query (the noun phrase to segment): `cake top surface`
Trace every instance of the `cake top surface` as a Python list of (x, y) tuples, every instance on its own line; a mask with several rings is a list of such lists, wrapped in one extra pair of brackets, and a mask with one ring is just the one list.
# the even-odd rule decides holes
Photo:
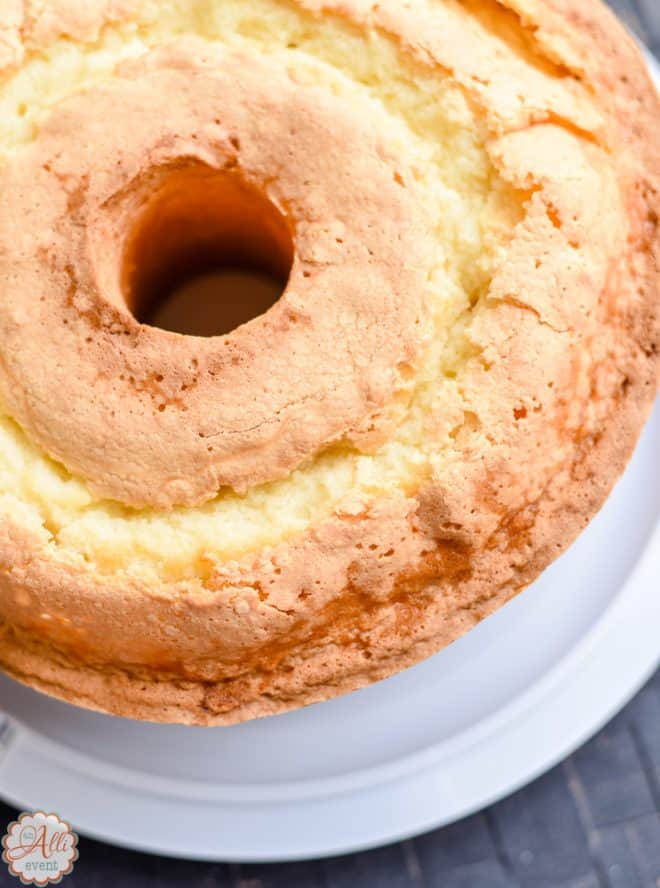
[[(660, 106), (638, 48), (597, 0), (157, 0), (0, 0), (0, 666), (26, 683), (73, 702), (131, 717), (222, 725), (322, 700), (390, 675), (449, 644), (532, 582), (594, 516), (628, 459), (657, 391), (659, 340)], [(267, 270), (283, 282), (283, 297), (268, 311), (224, 336), (186, 337), (143, 323), (146, 309), (174, 280), (231, 257)]]
[[(619, 75), (616, 64), (565, 28), (570, 6), (557, 2), (276, 2), (63, 2), (3, 3), (0, 217), (3, 289), (0, 453), (2, 506), (64, 559), (93, 564), (98, 570), (204, 583), (219, 564), (257, 554), (338, 515), (360, 514), (375, 502), (418, 496), (432, 488), (443, 509), (460, 512), (463, 531), (486, 537), (501, 510), (535, 497), (574, 451), (576, 436), (589, 437), (595, 396), (625, 383), (632, 344), (603, 333), (617, 312), (613, 281), (649, 261), (628, 246), (651, 217), (629, 185), (658, 171), (647, 133), (654, 130), (651, 92), (613, 101), (606, 84)], [(150, 223), (174, 243), (193, 219), (206, 228), (221, 225), (206, 204), (209, 188), (219, 204), (258, 189), (274, 213), (261, 235), (285, 263), (288, 237), (292, 246), (290, 277), (283, 297), (267, 314), (220, 338), (183, 337), (138, 323), (126, 274), (127, 243)], [(624, 102), (640, 101), (644, 127), (643, 150), (620, 121)], [(173, 209), (171, 196), (178, 187), (194, 196)], [(167, 235), (163, 212), (176, 220)], [(246, 209), (244, 231), (255, 221)]]

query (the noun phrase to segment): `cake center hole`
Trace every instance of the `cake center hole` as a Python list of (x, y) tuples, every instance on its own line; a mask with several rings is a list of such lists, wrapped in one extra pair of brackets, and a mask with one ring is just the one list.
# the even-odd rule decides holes
[(260, 191), (232, 173), (221, 172), (199, 165), (171, 172), (150, 197), (133, 226), (126, 243), (122, 273), (122, 289), (127, 305), (141, 323), (188, 335), (205, 336), (223, 335), (265, 312), (276, 303), (286, 288), (293, 263), (294, 247), (291, 227), (282, 213)]

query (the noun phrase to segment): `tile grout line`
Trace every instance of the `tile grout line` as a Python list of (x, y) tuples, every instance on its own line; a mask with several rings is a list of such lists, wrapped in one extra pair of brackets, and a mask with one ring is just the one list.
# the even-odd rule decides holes
[(505, 874), (511, 881), (511, 888), (519, 888), (520, 881), (515, 872), (505, 847), (501, 832), (494, 816), (494, 807), (490, 807), (483, 812), (485, 823), (496, 853), (496, 858)]
[(412, 884), (416, 888), (426, 888), (426, 880), (421, 862), (418, 856), (414, 838), (404, 841), (401, 845), (404, 856), (406, 869)]
[(660, 781), (656, 772), (656, 769), (647, 751), (640, 732), (636, 724), (634, 722), (629, 725), (628, 729), (636, 752), (657, 813), (660, 814)]
[[(644, 870), (645, 864), (645, 857), (634, 828), (635, 824), (638, 820), (642, 820), (645, 818), (636, 818), (636, 820), (632, 820), (625, 824), (624, 830), (635, 866), (639, 875), (640, 883), (651, 884), (646, 881)], [(658, 878), (656, 884), (660, 884), (660, 873), (652, 878)]]
[(572, 755), (563, 762), (561, 767), (565, 774), (569, 791), (575, 803), (579, 819), (584, 830), (588, 849), (594, 871), (596, 875), (600, 888), (613, 888), (605, 866), (600, 854), (601, 842), (600, 836), (591, 812), (586, 794), (583, 788)]
[(15, 729), (8, 716), (0, 715), (0, 764), (8, 753), (15, 735)]

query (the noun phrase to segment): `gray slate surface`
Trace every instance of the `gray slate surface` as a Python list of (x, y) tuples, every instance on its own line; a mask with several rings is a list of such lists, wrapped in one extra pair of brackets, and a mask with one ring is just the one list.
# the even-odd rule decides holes
[[(366, 853), (317, 862), (271, 866), (213, 865), (188, 863), (133, 853), (84, 839), (80, 843), (80, 858), (73, 875), (63, 883), (70, 888), (335, 888), (660, 888), (660, 671), (634, 701), (590, 743), (540, 780), (486, 811), (454, 825), (404, 843)], [(625, 22), (660, 56), (660, 0), (610, 0)], [(18, 883), (0, 864), (0, 888), (14, 888)], [(0, 803), (0, 833), (16, 813)]]

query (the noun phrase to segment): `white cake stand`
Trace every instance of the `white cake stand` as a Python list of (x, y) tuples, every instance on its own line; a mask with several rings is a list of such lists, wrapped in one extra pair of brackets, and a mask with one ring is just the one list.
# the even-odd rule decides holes
[(577, 543), (525, 593), (442, 653), (400, 675), (365, 690), (291, 714), (235, 727), (209, 730), (144, 724), (89, 713), (41, 696), (0, 675), (0, 706), (9, 716), (0, 732), (0, 795), (22, 809), (56, 811), (81, 832), (120, 845), (175, 856), (212, 860), (271, 861), (334, 855), (394, 841), (459, 819), (514, 791), (561, 760), (614, 715), (660, 665), (660, 409), (658, 405), (625, 476), (606, 505)]

